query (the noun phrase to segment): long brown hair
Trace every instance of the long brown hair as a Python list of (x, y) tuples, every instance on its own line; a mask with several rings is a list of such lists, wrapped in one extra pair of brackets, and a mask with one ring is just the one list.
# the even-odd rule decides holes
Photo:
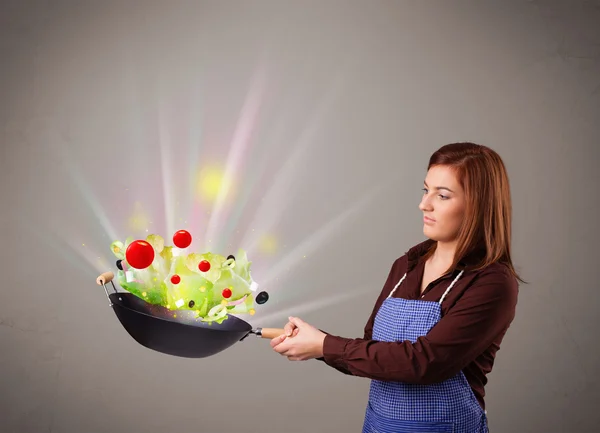
[[(450, 269), (455, 269), (463, 258), (470, 253), (484, 250), (480, 261), (471, 268), (475, 270), (484, 268), (495, 262), (504, 263), (515, 278), (522, 282), (513, 265), (511, 255), (512, 206), (509, 181), (506, 169), (502, 159), (495, 151), (485, 146), (469, 142), (458, 142), (445, 145), (431, 155), (427, 169), (439, 165), (453, 167), (466, 196), (466, 207), (464, 219), (458, 234), (456, 254)], [(435, 248), (435, 243), (432, 250), (427, 255), (431, 254)]]

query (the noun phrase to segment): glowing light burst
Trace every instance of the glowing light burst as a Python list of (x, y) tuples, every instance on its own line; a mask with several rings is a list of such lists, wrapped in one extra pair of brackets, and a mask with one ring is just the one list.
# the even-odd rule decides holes
[(188, 190), (187, 197), (191, 198), (187, 201), (187, 220), (189, 224), (187, 224), (188, 230), (192, 233), (197, 233), (199, 225), (201, 222), (200, 215), (203, 209), (199, 200), (191, 199), (197, 194), (198, 176), (197, 166), (201, 147), (201, 136), (202, 128), (198, 123), (201, 118), (201, 104), (197, 101), (202, 101), (202, 95), (197, 93), (192, 97), (193, 103), (188, 109), (191, 124), (189, 128), (188, 146), (186, 154), (188, 155)]
[(68, 238), (64, 238), (55, 233), (50, 233), (46, 231), (40, 226), (31, 222), (28, 226), (29, 232), (35, 236), (40, 243), (56, 254), (56, 256), (66, 261), (69, 265), (69, 273), (80, 269), (83, 273), (90, 274), (94, 274), (102, 272), (108, 269), (108, 265), (104, 259), (92, 248), (83, 242), (75, 240), (75, 236)]
[(91, 209), (102, 229), (109, 237), (116, 239), (117, 233), (113, 226), (109, 220), (106, 213), (100, 204), (89, 185), (81, 174), (76, 163), (74, 162), (66, 148), (65, 148), (60, 141), (56, 146), (61, 155), (62, 159), (66, 162), (64, 165), (73, 185), (77, 188), (86, 205)]
[[(65, 220), (66, 227), (55, 227), (46, 232), (35, 223), (29, 223), (30, 231), (36, 235), (40, 241), (69, 263), (71, 271), (78, 269), (86, 273), (103, 272), (110, 268), (103, 254), (98, 253), (92, 246), (81, 240), (90, 237), (77, 236), (69, 222)], [(103, 239), (117, 239), (117, 233), (114, 227), (86, 179), (82, 174), (68, 150), (63, 136), (54, 135), (54, 139), (49, 141), (61, 158), (69, 180), (69, 184), (75, 187), (83, 204), (89, 208), (101, 230)], [(52, 131), (45, 131), (45, 135), (52, 136)]]
[(164, 208), (167, 233), (173, 233), (176, 231), (174, 223), (174, 204), (172, 194), (171, 167), (172, 161), (169, 149), (172, 145), (165, 119), (164, 110), (159, 109), (158, 123), (159, 135), (159, 140), (160, 158), (162, 175), (164, 202)]
[(295, 316), (300, 316), (305, 313), (320, 310), (332, 305), (338, 306), (353, 299), (364, 295), (370, 292), (370, 289), (364, 289), (350, 291), (344, 291), (333, 296), (330, 296), (326, 298), (307, 302), (284, 309), (279, 309), (278, 311), (267, 314), (262, 314), (252, 321), (254, 326), (266, 326), (275, 323), (280, 327), (282, 322), (287, 322), (287, 318), (292, 315)]
[[(188, 228), (197, 240), (205, 244), (204, 249), (223, 250), (242, 218), (249, 217), (251, 221), (239, 244), (252, 256), (253, 249), (268, 256), (278, 253), (280, 240), (273, 231), (293, 197), (292, 189), (303, 166), (300, 161), (307, 157), (327, 114), (343, 87), (344, 77), (333, 77), (331, 86), (311, 113), (308, 123), (291, 146), (293, 151), (283, 163), (278, 162), (276, 174), (268, 172), (268, 157), (263, 159), (261, 164), (251, 167), (244, 181), (240, 178), (260, 111), (267, 80), (264, 68), (260, 68), (255, 75), (247, 94), (230, 144), (225, 165), (215, 162), (198, 167), (200, 142), (198, 128), (193, 128), (186, 155), (188, 173), (183, 172), (175, 159), (176, 140), (164, 106), (159, 104), (157, 121), (160, 165), (165, 223), (165, 232), (155, 227), (152, 231), (168, 238), (181, 228)], [(388, 183), (384, 182), (327, 222), (272, 266), (256, 263), (261, 270), (259, 282), (260, 287), (270, 291), (269, 286), (287, 270), (297, 264), (342, 229), (351, 217), (365, 208), (378, 191)], [(85, 202), (93, 212), (108, 238), (106, 244), (100, 247), (103, 254), (99, 254), (79, 240), (69, 239), (64, 243), (83, 260), (87, 269), (102, 272), (113, 267), (115, 263), (108, 263), (104, 256), (112, 258), (108, 246), (114, 240), (120, 239), (92, 191), (65, 149), (61, 147), (67, 170)], [(329, 298), (304, 303), (254, 318), (262, 322), (285, 319), (291, 314), (297, 315), (343, 302), (366, 293), (367, 289), (353, 292), (345, 291)], [(147, 231), (156, 215), (151, 215), (140, 201), (135, 201), (127, 226), (136, 232)], [(256, 189), (260, 188), (260, 204), (253, 216), (243, 213)], [(175, 175), (187, 176), (187, 199), (176, 195)], [(187, 227), (177, 222), (183, 212), (191, 224)], [(183, 211), (177, 209), (178, 198), (187, 208)], [(200, 216), (208, 215), (208, 221), (200, 223)], [(195, 225), (205, 230), (204, 237), (198, 235), (199, 230)], [(269, 139), (276, 140), (278, 135), (272, 131)], [(278, 131), (283, 135), (285, 128), (281, 125)], [(193, 249), (200, 250), (200, 245), (196, 244)]]
[(340, 231), (346, 221), (353, 215), (357, 213), (362, 209), (366, 208), (371, 200), (388, 185), (387, 181), (382, 183), (371, 189), (371, 191), (360, 199), (356, 201), (354, 205), (344, 211), (333, 218), (291, 251), (270, 268), (267, 274), (262, 277), (262, 284), (268, 286), (285, 271), (299, 262), (307, 255), (314, 251), (336, 232)]
[[(248, 176), (244, 183), (245, 187), (237, 196), (236, 205), (230, 216), (227, 220), (225, 227), (222, 228), (220, 237), (223, 245), (230, 245), (230, 240), (237, 228), (247, 204), (250, 203), (254, 193), (259, 193), (262, 198), (262, 186), (257, 184), (261, 177), (265, 174), (268, 169), (268, 158), (265, 156), (257, 163), (247, 175)], [(270, 139), (273, 144), (281, 141), (284, 129), (284, 122), (279, 122), (274, 124)]]
[(251, 87), (246, 99), (240, 118), (234, 133), (230, 149), (224, 174), (218, 192), (213, 210), (210, 216), (206, 233), (206, 239), (220, 238), (216, 236), (225, 219), (223, 215), (225, 202), (226, 198), (230, 192), (233, 175), (240, 170), (242, 164), (245, 151), (249, 144), (252, 131), (256, 123), (256, 120), (261, 103), (261, 97), (264, 90), (265, 80), (264, 68), (259, 68), (254, 79), (254, 83)]
[(89, 266), (88, 270), (93, 269), (95, 272), (100, 273), (105, 271), (111, 267), (103, 255), (100, 255), (93, 249), (89, 247), (84, 243), (79, 244), (72, 239), (65, 241), (69, 247), (74, 251), (78, 252), (80, 257), (84, 259), (84, 260)]
[(129, 228), (137, 232), (145, 230), (147, 231), (150, 223), (150, 220), (148, 215), (139, 201), (134, 202), (134, 210), (132, 215), (129, 219)]
[(337, 79), (328, 91), (324, 95), (318, 107), (312, 113), (312, 118), (297, 140), (293, 145), (294, 151), (280, 167), (274, 177), (269, 179), (269, 186), (263, 197), (251, 223), (250, 227), (260, 227), (261, 232), (246, 232), (241, 244), (247, 246), (248, 251), (252, 252), (259, 240), (262, 233), (269, 232), (279, 221), (283, 213), (293, 196), (290, 192), (297, 178), (298, 172), (302, 166), (300, 159), (305, 156), (321, 123), (336, 97), (341, 92), (343, 79)]
[(233, 184), (233, 179), (226, 177), (226, 171), (215, 165), (210, 165), (200, 169), (197, 174), (196, 189), (196, 196), (199, 200), (209, 204), (215, 205), (216, 201), (218, 200), (222, 190), (225, 189), (232, 193), (226, 196), (230, 201), (234, 195), (232, 192)]
[(278, 248), (277, 238), (273, 235), (265, 233), (260, 239), (259, 244), (259, 251), (266, 254), (271, 255), (275, 254)]

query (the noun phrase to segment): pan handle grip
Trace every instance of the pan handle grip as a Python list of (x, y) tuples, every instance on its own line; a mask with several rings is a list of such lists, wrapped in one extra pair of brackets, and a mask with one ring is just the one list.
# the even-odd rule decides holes
[(261, 338), (272, 339), (277, 337), (285, 333), (285, 329), (275, 328), (258, 328), (258, 332), (257, 333)]
[(113, 281), (114, 276), (113, 272), (109, 271), (103, 273), (97, 277), (96, 282), (99, 285), (103, 286), (107, 297), (109, 300), (109, 305), (112, 306), (107, 288), (106, 289), (106, 284), (110, 282), (113, 287), (114, 292), (117, 293), (117, 291)]
[(104, 285), (112, 281), (114, 277), (114, 273), (109, 271), (103, 273), (97, 277), (96, 281), (98, 285)]

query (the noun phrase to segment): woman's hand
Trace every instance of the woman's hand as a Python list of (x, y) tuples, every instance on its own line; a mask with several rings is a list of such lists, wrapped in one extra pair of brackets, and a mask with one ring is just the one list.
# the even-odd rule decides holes
[(326, 334), (298, 318), (290, 317), (289, 323), (284, 326), (285, 333), (271, 340), (271, 346), (274, 350), (292, 361), (306, 360), (323, 356), (323, 344)]
[(288, 322), (284, 327), (284, 334), (289, 337), (294, 336), (299, 332), (299, 328), (291, 321), (291, 317), (290, 317)]

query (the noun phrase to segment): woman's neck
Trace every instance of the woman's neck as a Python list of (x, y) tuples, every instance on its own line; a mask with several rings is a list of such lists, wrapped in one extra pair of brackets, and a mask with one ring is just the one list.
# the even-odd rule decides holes
[(431, 263), (436, 267), (440, 267), (445, 269), (449, 268), (452, 263), (454, 259), (456, 248), (456, 242), (440, 242), (438, 241), (434, 252), (430, 259)]

